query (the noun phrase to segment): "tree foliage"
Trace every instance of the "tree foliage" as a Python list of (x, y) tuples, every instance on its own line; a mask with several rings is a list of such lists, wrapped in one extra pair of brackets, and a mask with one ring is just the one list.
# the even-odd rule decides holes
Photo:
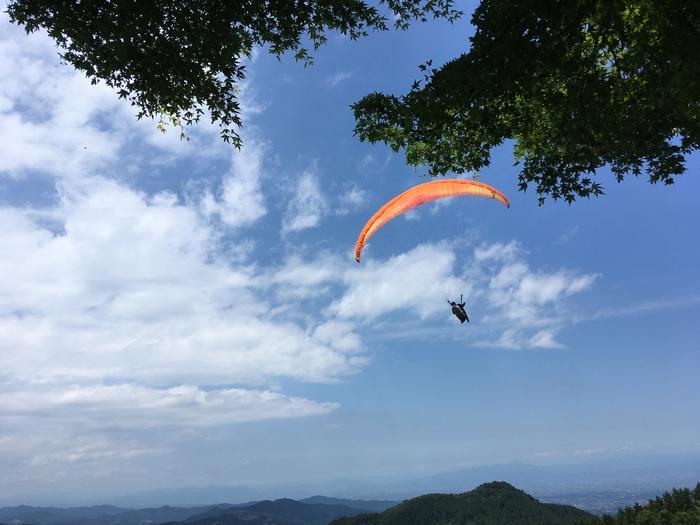
[(409, 165), (427, 165), (431, 176), (477, 170), (489, 164), (491, 150), (508, 139), (514, 141), (521, 190), (534, 185), (542, 205), (546, 196), (568, 200), (604, 193), (601, 184), (595, 181), (596, 169), (609, 165), (619, 182), (628, 174), (648, 173), (649, 182), (671, 184), (685, 169), (685, 157), (700, 145), (700, 3), (696, 0), (482, 0), (471, 20), (476, 29), (469, 52), (437, 69), (429, 62), (421, 66), (426, 75), (403, 96), (372, 93), (353, 106), (356, 119), (356, 132), (362, 140), (385, 142), (396, 151), (404, 149)]
[(247, 0), (239, 1), (215, 0), (154, 0), (141, 2), (136, 0), (10, 0), (7, 9), (11, 20), (23, 26), (28, 33), (44, 28), (60, 47), (62, 59), (84, 72), (95, 83), (102, 80), (138, 108), (138, 117), (160, 118), (180, 126), (196, 123), (208, 112), (213, 122), (220, 124), (222, 138), (240, 147), (241, 141), (237, 128), (242, 125), (236, 87), (245, 75), (244, 59), (250, 56), (254, 46), (262, 46), (278, 57), (289, 51), (306, 64), (313, 62), (310, 50), (325, 44), (328, 31), (337, 31), (353, 39), (367, 35), (370, 30), (388, 30), (390, 16), (396, 29), (406, 29), (413, 20), (425, 21), (429, 16), (453, 19), (461, 13), (453, 8), (451, 0), (381, 0), (377, 6), (361, 0)]

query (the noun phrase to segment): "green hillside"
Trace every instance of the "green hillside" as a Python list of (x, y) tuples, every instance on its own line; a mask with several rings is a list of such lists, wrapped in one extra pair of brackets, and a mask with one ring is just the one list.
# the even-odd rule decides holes
[(404, 502), (381, 513), (363, 514), (353, 517), (334, 520), (331, 525), (506, 525), (571, 525), (593, 516), (584, 511), (568, 506), (542, 503), (524, 492), (504, 482), (490, 482), (482, 485), (472, 491), (461, 494), (433, 494), (421, 496)]
[(273, 501), (262, 501), (240, 508), (231, 507), (224, 510), (214, 509), (200, 514), (194, 515), (184, 521), (167, 523), (161, 525), (326, 525), (333, 520), (339, 517), (356, 515), (363, 511), (342, 505), (333, 505), (305, 503), (289, 499), (280, 499)]

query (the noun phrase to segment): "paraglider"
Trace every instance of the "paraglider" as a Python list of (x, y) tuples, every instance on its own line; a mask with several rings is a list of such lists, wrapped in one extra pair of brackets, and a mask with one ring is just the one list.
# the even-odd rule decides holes
[(362, 230), (356, 241), (355, 254), (356, 260), (359, 264), (362, 250), (371, 236), (390, 220), (418, 206), (434, 200), (455, 196), (480, 196), (497, 200), (509, 208), (509, 203), (506, 197), (498, 190), (486, 184), (472, 180), (456, 179), (444, 179), (420, 184), (409, 189), (387, 202), (371, 217)]
[(447, 301), (452, 307), (452, 313), (459, 319), (461, 323), (464, 323), (465, 321), (470, 322), (470, 321), (465, 309), (465, 303), (461, 294), (459, 303), (453, 301), (447, 300)]

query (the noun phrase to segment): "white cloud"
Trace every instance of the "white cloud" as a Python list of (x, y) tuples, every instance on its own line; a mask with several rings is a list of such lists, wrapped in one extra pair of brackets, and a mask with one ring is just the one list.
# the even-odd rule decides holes
[(305, 260), (298, 256), (292, 256), (287, 259), (281, 267), (277, 268), (269, 278), (274, 283), (286, 285), (297, 285), (307, 287), (313, 287), (329, 281), (337, 280), (339, 269), (343, 263), (336, 257), (329, 253), (322, 253), (312, 260)]
[(292, 299), (315, 298), (321, 297), (327, 289), (327, 285), (331, 283), (339, 283), (344, 264), (340, 257), (324, 252), (319, 254), (312, 260), (306, 260), (297, 255), (288, 257), (281, 266), (261, 276), (261, 286), (273, 286), (281, 302)]
[(286, 213), (283, 219), (282, 230), (283, 233), (294, 232), (315, 227), (319, 225), (323, 217), (328, 211), (328, 206), (326, 198), (322, 192), (320, 186), (317, 173), (313, 166), (305, 171), (299, 176), (294, 194), (289, 202)]
[(444, 311), (445, 298), (461, 291), (469, 290), (469, 285), (454, 275), (455, 253), (446, 245), (421, 245), (406, 253), (392, 257), (384, 261), (376, 262), (371, 259), (346, 271), (343, 277), (348, 287), (344, 295), (332, 304), (330, 310), (342, 318), (370, 320), (396, 310), (410, 309), (425, 318), (439, 311)]
[(507, 328), (502, 330), (496, 339), (483, 340), (477, 341), (478, 346), (489, 348), (520, 349), (524, 347), (524, 334), (521, 330), (514, 328)]
[[(218, 231), (193, 206), (183, 205), (171, 194), (146, 195), (109, 180), (90, 179), (81, 184), (63, 183), (58, 206), (39, 215), (31, 210), (0, 208), (0, 275), (0, 350), (4, 367), (0, 372), (0, 420), (3, 442), (13, 444), (31, 428), (35, 436), (12, 448), (13, 457), (25, 459), (9, 467), (16, 478), (24, 472), (53, 482), (68, 474), (58, 466), (74, 463), (77, 477), (85, 465), (108, 474), (143, 455), (173, 453), (148, 443), (142, 429), (162, 425), (182, 428), (324, 414), (336, 408), (336, 403), (293, 397), (267, 389), (231, 387), (232, 383), (256, 385), (282, 378), (313, 382), (330, 382), (354, 372), (366, 364), (360, 340), (352, 325), (311, 314), (302, 325), (275, 314), (274, 297), (263, 297), (268, 286), (260, 275), (270, 275), (274, 286), (301, 281), (307, 286), (333, 278), (331, 274), (308, 276), (297, 259), (270, 270), (232, 264), (218, 256)], [(114, 428), (123, 428), (127, 434), (114, 433)], [(285, 304), (294, 305), (294, 299), (284, 298)], [(80, 436), (70, 429), (81, 428)]]
[(643, 301), (639, 303), (600, 309), (590, 314), (581, 315), (578, 320), (586, 321), (619, 317), (642, 315), (662, 311), (688, 308), (700, 304), (700, 296), (693, 296), (688, 296), (670, 299), (651, 301)]
[(330, 345), (339, 350), (349, 353), (359, 352), (361, 349), (361, 342), (360, 338), (356, 332), (353, 323), (332, 320), (316, 327), (313, 333), (313, 338), (323, 344)]
[(492, 305), (502, 308), (506, 318), (510, 320), (535, 325), (539, 324), (543, 319), (543, 307), (555, 304), (563, 298), (588, 289), (599, 275), (595, 274), (580, 275), (569, 271), (560, 271), (548, 273), (542, 272), (532, 272), (527, 264), (522, 260), (518, 259), (504, 265), (490, 280), (488, 286), (488, 298)]
[(362, 208), (366, 206), (368, 199), (368, 192), (355, 186), (353, 186), (340, 195), (336, 209), (336, 214), (342, 216)]
[[(58, 63), (56, 52), (41, 35), (28, 35), (23, 44), (12, 38), (16, 29), (12, 28), (6, 38), (0, 38), (0, 92), (3, 96), (0, 112), (0, 174), (17, 176), (29, 170), (38, 170), (52, 175), (71, 176), (101, 167), (114, 159), (121, 142), (114, 133), (100, 127), (99, 118), (113, 121), (124, 117), (124, 107), (117, 103), (113, 91), (101, 85), (93, 86), (80, 74)], [(4, 20), (4, 13), (0, 18), (3, 29), (12, 27)]]
[(474, 259), (480, 263), (491, 260), (502, 261), (513, 260), (520, 250), (519, 244), (515, 241), (512, 241), (508, 243), (500, 243), (498, 242), (490, 244), (485, 243), (481, 245), (474, 250)]
[[(9, 23), (4, 11), (0, 16), (0, 134), (0, 175), (18, 177), (34, 172), (62, 178), (81, 178), (111, 169), (119, 176), (124, 176), (138, 165), (152, 165), (167, 157), (186, 155), (211, 155), (224, 150), (226, 146), (212, 147), (211, 140), (217, 133), (215, 126), (204, 124), (188, 131), (193, 141), (180, 141), (178, 129), (165, 134), (158, 132), (155, 122), (145, 119), (139, 122), (135, 118), (135, 110), (126, 100), (119, 100), (115, 91), (101, 83), (94, 85), (81, 73), (60, 61), (54, 42), (41, 30), (26, 36), (23, 30)], [(119, 154), (128, 146), (130, 162), (124, 163)], [(155, 148), (145, 157), (140, 149), (144, 144)]]
[[(563, 299), (590, 287), (596, 276), (560, 270), (552, 273), (534, 273), (512, 249), (511, 259), (499, 267), (491, 261), (480, 269), (477, 259), (503, 248), (479, 247), (473, 262), (463, 260), (457, 268), (455, 248), (445, 244), (421, 246), (381, 262), (369, 259), (361, 265), (348, 265), (344, 259), (325, 252), (312, 261), (290, 256), (282, 265), (266, 268), (232, 266), (217, 255), (217, 233), (195, 208), (180, 204), (173, 195), (163, 194), (149, 197), (112, 182), (100, 180), (85, 188), (67, 187), (49, 226), (26, 210), (0, 209), (4, 229), (0, 234), (0, 275), (0, 348), (4, 348), (5, 372), (26, 380), (99, 382), (108, 377), (119, 377), (135, 384), (229, 384), (233, 382), (255, 384), (283, 376), (303, 381), (332, 381), (363, 366), (359, 340), (351, 326), (397, 311), (413, 310), (423, 319), (445, 311), (444, 299), (461, 293), (488, 308), (480, 317), (496, 327), (506, 320), (519, 330), (521, 346), (555, 347), (556, 318), (553, 314)], [(342, 292), (327, 311), (345, 322), (331, 325), (310, 313), (301, 325), (277, 308), (308, 297), (319, 298), (325, 285)], [(482, 273), (468, 276), (458, 274), (461, 267)], [(273, 286), (277, 294), (265, 294)]]
[(592, 448), (578, 449), (573, 451), (573, 454), (577, 456), (586, 456), (599, 455), (607, 452), (607, 449), (598, 447), (600, 448)]
[[(440, 315), (450, 315), (444, 300), (464, 294), (468, 309), (472, 309), (473, 325), (467, 338), (472, 339), (479, 346), (515, 349), (528, 348), (564, 348), (563, 344), (556, 340), (556, 335), (566, 324), (575, 322), (577, 317), (567, 312), (565, 299), (589, 289), (599, 275), (582, 274), (569, 270), (560, 270), (552, 272), (536, 272), (531, 270), (517, 242), (482, 244), (474, 249), (471, 257), (458, 258), (457, 246), (445, 243), (421, 245), (406, 253), (381, 261), (369, 259), (354, 268), (343, 272), (343, 280), (347, 288), (341, 297), (332, 303), (329, 311), (341, 318), (362, 322), (376, 319), (392, 312), (413, 311), (424, 319)], [(399, 336), (411, 337), (415, 330), (398, 330)]]
[[(564, 299), (589, 289), (600, 275), (596, 274), (581, 274), (568, 270), (560, 270), (552, 272), (532, 271), (523, 256), (518, 243), (511, 242), (507, 244), (482, 245), (474, 251), (474, 259), (487, 283), (483, 293), (492, 309), (491, 317), (510, 326), (504, 330), (496, 341), (481, 341), (486, 346), (494, 345), (509, 348), (563, 348), (562, 344), (555, 340), (556, 332), (563, 322), (573, 322), (573, 317), (566, 314), (563, 303)], [(486, 267), (498, 268), (489, 276), (483, 273)], [(499, 268), (494, 265), (498, 262), (502, 264)]]
[(330, 88), (334, 88), (336, 86), (340, 83), (352, 77), (352, 73), (346, 72), (336, 72), (335, 74), (331, 75), (326, 79), (326, 83)]
[(266, 213), (265, 199), (261, 190), (262, 167), (264, 156), (264, 146), (246, 136), (244, 149), (231, 152), (231, 172), (222, 179), (220, 192), (215, 196), (209, 189), (201, 198), (202, 211), (207, 215), (218, 215), (223, 223), (231, 227), (238, 227), (252, 224), (262, 218)]
[(306, 336), (306, 328), (272, 316), (273, 305), (257, 295), (259, 283), (247, 267), (233, 268), (216, 256), (215, 233), (192, 209), (163, 194), (151, 199), (117, 184), (103, 181), (89, 192), (64, 199), (60, 207), (64, 219), (55, 232), (33, 220), (26, 211), (7, 209), (0, 211), (4, 228), (0, 235), (0, 251), (6, 255), (0, 261), (0, 348), (5, 348), (6, 372), (19, 376), (99, 378), (111, 375), (144, 381), (195, 382), (259, 382), (279, 375), (310, 381), (328, 381), (356, 369), (358, 360)]
[[(518, 250), (481, 245), (480, 255), (459, 260), (454, 244), (428, 244), (379, 262), (370, 258), (361, 265), (327, 251), (311, 259), (289, 255), (282, 264), (267, 266), (234, 264), (220, 256), (216, 225), (205, 218), (196, 204), (184, 204), (167, 192), (150, 196), (114, 182), (93, 178), (78, 184), (64, 182), (57, 206), (38, 216), (34, 211), (0, 208), (0, 253), (0, 347), (5, 365), (0, 375), (0, 412), (9, 442), (41, 423), (48, 434), (14, 449), (38, 474), (54, 480), (67, 473), (60, 465), (91, 466), (110, 476), (127, 461), (136, 463), (144, 456), (172, 453), (166, 445), (159, 447), (130, 430), (149, 426), (198, 427), (274, 418), (322, 415), (336, 408), (334, 403), (294, 397), (259, 386), (283, 379), (317, 382), (336, 381), (366, 365), (358, 324), (408, 310), (425, 319), (448, 315), (444, 299), (463, 292), (470, 298), (482, 297), (485, 310), (480, 321), (492, 346), (557, 348), (558, 323), (532, 328), (521, 318), (515, 319), (512, 332), (498, 337), (511, 306), (489, 301), (496, 289), (531, 307), (535, 316), (591, 285), (594, 277), (563, 270), (549, 274), (532, 272)], [(325, 287), (339, 295), (328, 308), (300, 308), (302, 300), (329, 300), (321, 292)], [(306, 311), (302, 322), (278, 310), (283, 306)], [(67, 429), (80, 426), (91, 440), (73, 439)], [(64, 437), (49, 448), (42, 447), (49, 435)], [(106, 427), (125, 429), (126, 438), (108, 431)], [(484, 254), (509, 253), (508, 257), (484, 258)], [(480, 274), (479, 278), (461, 273), (464, 267)], [(254, 385), (245, 389), (231, 384)]]
[[(208, 448), (206, 441), (228, 432), (227, 425), (260, 420), (322, 415), (337, 408), (334, 403), (320, 403), (265, 390), (250, 390), (238, 388), (204, 389), (191, 385), (162, 388), (153, 388), (130, 384), (111, 385), (4, 384), (0, 383), (0, 485), (6, 487), (2, 494), (7, 498), (15, 491), (23, 492), (36, 501), (43, 500), (36, 484), (46, 487), (43, 498), (62, 490), (56, 483), (74, 484), (79, 479), (80, 494), (84, 495), (85, 479), (95, 480), (97, 488), (126, 482), (120, 491), (132, 491), (134, 478), (147, 485), (160, 485), (172, 475), (171, 464), (186, 465), (187, 447)], [(115, 497), (114, 489), (104, 496)], [(185, 468), (184, 477), (193, 474)]]
[[(208, 216), (216, 215), (227, 227), (236, 228), (250, 225), (258, 221), (266, 215), (267, 210), (262, 189), (262, 182), (265, 175), (264, 167), (268, 145), (260, 138), (256, 126), (249, 126), (244, 130), (238, 130), (245, 145), (241, 150), (228, 148), (230, 157), (230, 166), (229, 173), (225, 174), (216, 188), (208, 188), (199, 195), (195, 194), (191, 196), (199, 202), (202, 212)], [(266, 104), (257, 99), (250, 76), (241, 83), (238, 95), (242, 118), (247, 123), (254, 115), (264, 112)], [(255, 48), (250, 62), (254, 62), (259, 53), (259, 49)]]
[(338, 406), (333, 403), (318, 403), (301, 398), (289, 397), (277, 392), (232, 388), (213, 390), (203, 390), (193, 385), (181, 385), (169, 388), (154, 388), (131, 384), (105, 385), (100, 384), (53, 386), (46, 388), (36, 384), (29, 388), (17, 388), (16, 384), (12, 390), (4, 391), (0, 397), (0, 409), (5, 419), (15, 419), (21, 417), (40, 417), (46, 425), (58, 420), (62, 425), (80, 424), (84, 428), (142, 428), (156, 426), (186, 426), (217, 425), (270, 419), (318, 415), (329, 412)]
[(541, 330), (532, 336), (528, 342), (527, 346), (534, 348), (548, 348), (550, 349), (563, 348), (563, 345), (555, 340), (555, 332), (552, 330)]
[(31, 431), (24, 431), (18, 426), (13, 434), (8, 434), (0, 438), (0, 469), (7, 477), (0, 473), (0, 482), (14, 487), (23, 482), (53, 483), (72, 478), (76, 476), (81, 479), (92, 478), (101, 478), (112, 475), (119, 470), (133, 473), (135, 464), (144, 460), (145, 457), (173, 453), (172, 449), (162, 443), (156, 446), (142, 444), (117, 432), (76, 430), (70, 431), (49, 423), (43, 416), (28, 420), (35, 423), (30, 427)]

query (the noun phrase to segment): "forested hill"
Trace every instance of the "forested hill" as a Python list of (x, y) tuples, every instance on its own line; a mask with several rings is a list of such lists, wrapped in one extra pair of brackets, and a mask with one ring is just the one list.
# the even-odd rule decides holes
[(408, 500), (381, 513), (362, 514), (351, 518), (343, 518), (333, 521), (331, 525), (451, 525), (457, 523), (468, 525), (500, 525), (504, 524), (521, 525), (573, 525), (586, 519), (593, 518), (591, 514), (571, 506), (542, 503), (524, 492), (504, 482), (492, 482), (481, 485), (472, 491), (461, 494), (430, 494)]
[(636, 505), (622, 509), (618, 513), (616, 517), (606, 515), (601, 518), (594, 518), (581, 521), (579, 525), (700, 525), (700, 483), (693, 489), (675, 489), (649, 501), (646, 505)]
[(332, 505), (309, 503), (304, 503), (289, 499), (279, 499), (274, 501), (267, 500), (251, 504), (241, 508), (232, 507), (223, 511), (215, 510), (194, 515), (183, 521), (166, 523), (162, 525), (319, 525), (326, 525), (333, 520), (341, 516), (353, 516), (361, 512), (361, 510), (342, 505)]

